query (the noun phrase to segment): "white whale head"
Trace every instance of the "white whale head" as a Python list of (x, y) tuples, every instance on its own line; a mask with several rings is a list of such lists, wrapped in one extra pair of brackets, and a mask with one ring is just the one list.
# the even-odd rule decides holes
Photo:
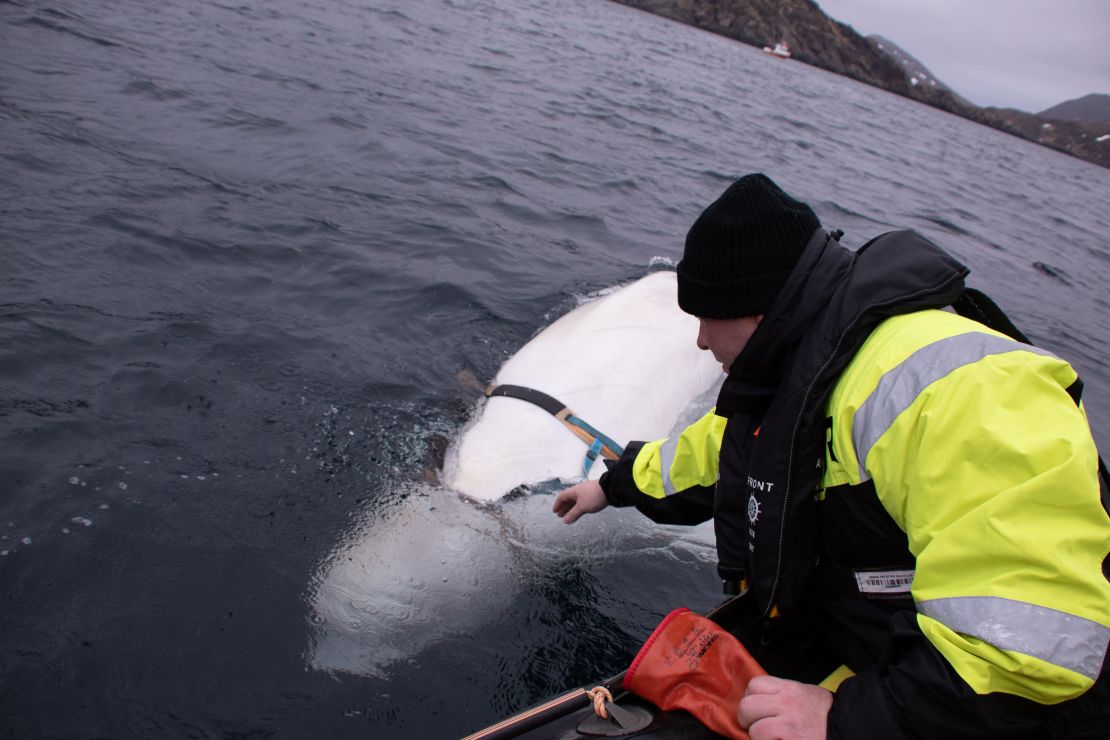
[[(705, 563), (713, 560), (712, 529), (659, 527), (632, 510), (607, 510), (567, 527), (550, 512), (551, 496), (502, 498), (518, 486), (581, 477), (586, 445), (546, 411), (514, 398), (489, 398), (448, 451), (443, 487), (423, 483), (393, 500), (393, 505), (356, 524), (319, 565), (309, 590), (312, 613), (308, 663), (319, 670), (385, 677), (390, 667), (438, 642), (449, 641), (496, 619), (529, 574), (541, 577), (564, 561), (600, 561), (619, 556), (648, 558), (678, 551)], [(545, 328), (504, 364), (495, 381), (533, 387), (562, 401), (584, 420), (618, 441), (657, 439), (693, 421), (708, 409), (723, 375), (710, 354), (696, 349), (697, 321), (677, 309), (674, 273), (659, 272), (590, 300)], [(598, 462), (589, 475), (599, 477), (604, 467)]]

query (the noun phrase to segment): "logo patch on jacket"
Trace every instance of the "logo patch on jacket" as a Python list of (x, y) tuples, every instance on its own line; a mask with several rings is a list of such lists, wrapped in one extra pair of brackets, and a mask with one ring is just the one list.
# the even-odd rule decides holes
[(750, 494), (747, 505), (747, 516), (750, 524), (754, 526), (761, 512), (760, 505), (754, 494)]

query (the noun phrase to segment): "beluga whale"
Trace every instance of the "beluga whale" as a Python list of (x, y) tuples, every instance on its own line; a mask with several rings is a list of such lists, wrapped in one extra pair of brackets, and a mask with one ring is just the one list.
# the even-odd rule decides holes
[[(677, 309), (675, 273), (661, 270), (583, 304), (549, 325), (502, 365), (491, 387), (513, 386), (537, 390), (563, 404), (590, 427), (619, 442), (656, 439), (667, 435), (691, 402), (720, 384), (721, 371), (711, 354), (696, 349), (697, 320)], [(584, 442), (548, 409), (512, 396), (490, 396), (477, 419), (466, 429), (448, 453), (445, 480), (450, 489), (482, 501), (495, 500), (519, 485), (555, 479), (568, 480), (583, 473)], [(589, 477), (599, 477), (605, 466), (598, 464), (589, 467)]]
[[(503, 364), (476, 407), (474, 417), (449, 444), (439, 484), (421, 483), (395, 507), (356, 525), (319, 564), (309, 589), (311, 633), (306, 658), (318, 670), (387, 677), (392, 664), (409, 658), (429, 646), (459, 637), (497, 618), (497, 605), (511, 600), (524, 572), (544, 569), (544, 561), (608, 552), (656, 552), (668, 546), (683, 547), (705, 561), (712, 560), (712, 528), (660, 527), (633, 513), (610, 509), (567, 528), (550, 512), (551, 496), (506, 496), (521, 487), (552, 491), (585, 477), (597, 478), (606, 470), (600, 458), (613, 457), (627, 441), (658, 439), (677, 431), (710, 409), (723, 377), (719, 363), (696, 346), (698, 320), (678, 310), (675, 272), (664, 269), (590, 297), (539, 332)], [(613, 527), (612, 517), (624, 517)]]

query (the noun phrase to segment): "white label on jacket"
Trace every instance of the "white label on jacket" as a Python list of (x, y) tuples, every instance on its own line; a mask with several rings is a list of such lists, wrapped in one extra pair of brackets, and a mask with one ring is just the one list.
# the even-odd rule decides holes
[(871, 571), (854, 571), (858, 589), (861, 593), (890, 595), (901, 594), (909, 594), (915, 571), (909, 570)]

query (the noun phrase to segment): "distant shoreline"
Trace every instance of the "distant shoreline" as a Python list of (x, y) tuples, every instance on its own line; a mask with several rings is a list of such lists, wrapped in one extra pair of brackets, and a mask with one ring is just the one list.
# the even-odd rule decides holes
[(922, 76), (881, 46), (890, 42), (862, 36), (850, 26), (827, 16), (810, 0), (611, 0), (618, 3), (705, 30), (760, 49), (782, 41), (789, 45), (792, 59), (844, 76), (950, 113), (968, 120), (1110, 169), (1110, 124), (1054, 119), (1010, 108), (979, 107), (958, 96), (943, 84), (918, 84)]

